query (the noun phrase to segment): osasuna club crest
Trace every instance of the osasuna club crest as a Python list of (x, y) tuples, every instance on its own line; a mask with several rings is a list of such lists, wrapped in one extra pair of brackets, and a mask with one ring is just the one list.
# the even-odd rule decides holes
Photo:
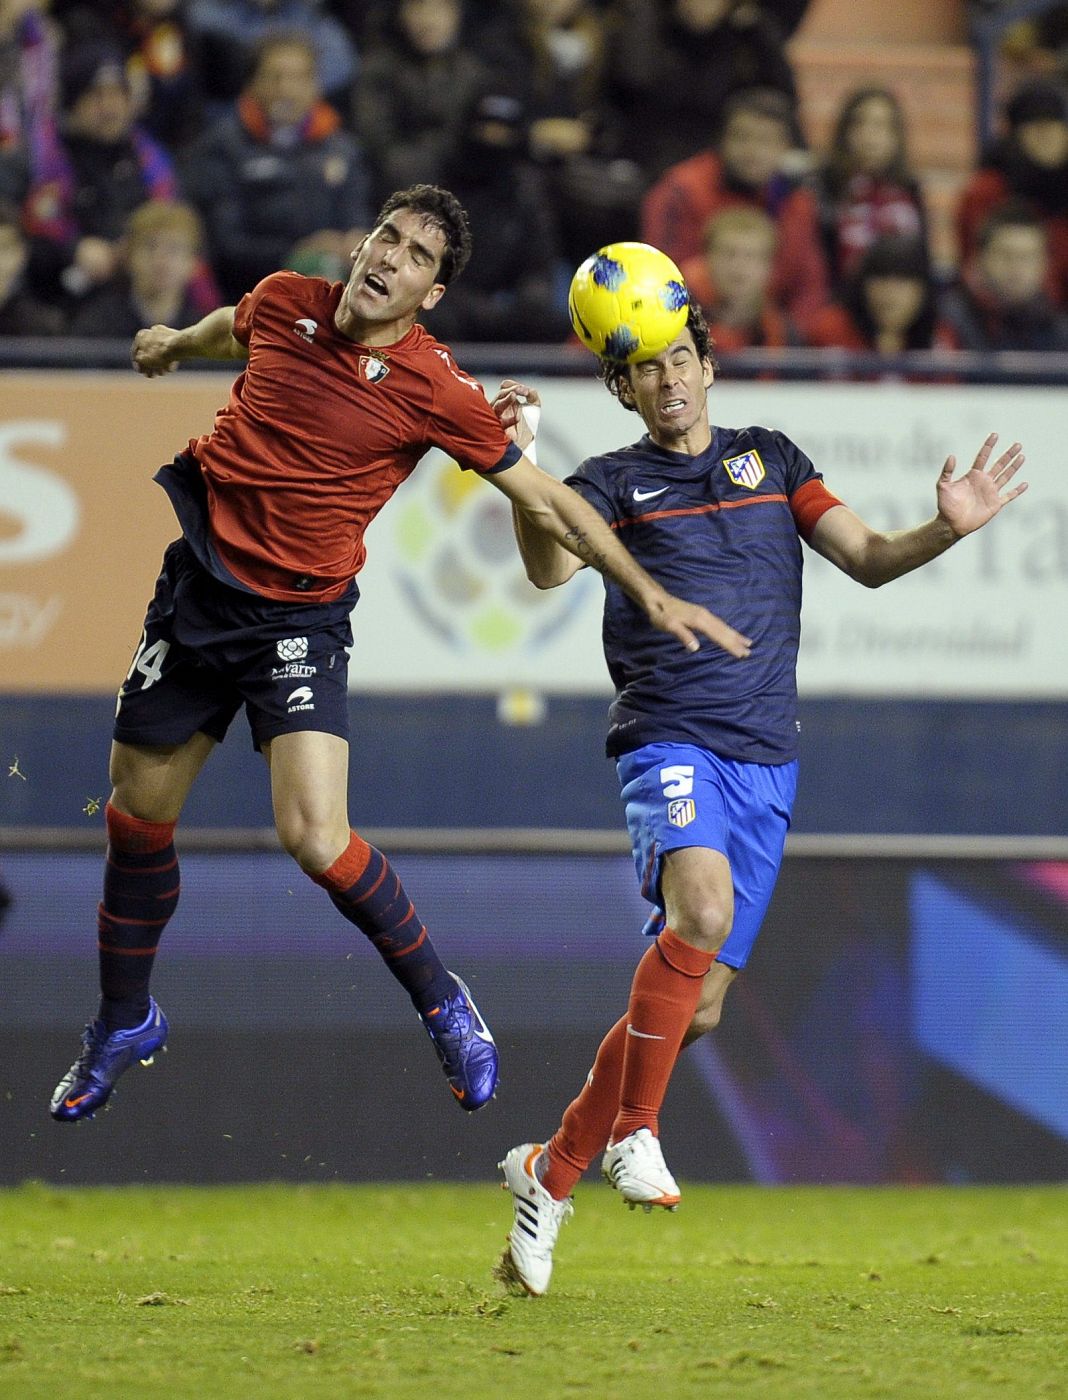
[(375, 356), (369, 355), (361, 355), (359, 361), (359, 369), (361, 374), (373, 383), (379, 382), (389, 373), (389, 366), (382, 360)]
[(766, 470), (758, 452), (754, 449), (742, 454), (723, 461), (723, 465), (734, 484), (754, 490), (766, 476)]

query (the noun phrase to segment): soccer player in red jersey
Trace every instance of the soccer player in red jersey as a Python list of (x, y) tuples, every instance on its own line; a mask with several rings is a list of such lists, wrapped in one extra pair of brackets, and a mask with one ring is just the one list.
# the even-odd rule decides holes
[(389, 860), (350, 829), (347, 807), (347, 649), (365, 528), (430, 447), (439, 446), (504, 492), (532, 527), (614, 579), (651, 623), (694, 652), (705, 638), (738, 657), (748, 654), (748, 641), (703, 608), (676, 599), (639, 567), (593, 508), (526, 458), (505, 432), (477, 384), (416, 321), (436, 304), (467, 261), (471, 242), (464, 211), (450, 192), (424, 184), (392, 195), (357, 250), (345, 285), (283, 272), (268, 276), (236, 306), (217, 310), (189, 329), (147, 327), (133, 340), (133, 365), (150, 379), (191, 358), (247, 360), (213, 428), (158, 472), (182, 526), (182, 538), (168, 546), (141, 642), (119, 696), (111, 760), (113, 790), (106, 810), (108, 853), (98, 918), (101, 1001), (77, 1059), (55, 1090), (50, 1111), (61, 1122), (91, 1117), (135, 1060), (148, 1060), (167, 1038), (167, 1022), (148, 990), (153, 956), (180, 894), (174, 828), (195, 778), (241, 706), (268, 764), (276, 826), (283, 847), (374, 945), (409, 995), (435, 1047), (454, 1095), (464, 1110), (476, 1110), (492, 1097), (497, 1081), (497, 1049), (463, 982), (445, 969)]
[[(602, 1172), (630, 1206), (675, 1208), (681, 1196), (660, 1149), (658, 1115), (680, 1048), (717, 1025), (726, 991), (748, 959), (777, 879), (796, 788), (798, 735), (795, 668), (799, 642), (803, 540), (852, 578), (874, 588), (927, 563), (990, 520), (1026, 488), (1011, 483), (1023, 460), (1018, 443), (991, 461), (997, 436), (987, 438), (969, 471), (955, 478), (956, 460), (949, 457), (936, 481), (936, 515), (921, 526), (886, 534), (873, 530), (830, 492), (806, 455), (782, 433), (761, 427), (727, 428), (710, 424), (708, 398), (714, 375), (711, 341), (700, 310), (691, 305), (687, 328), (662, 355), (631, 365), (602, 361), (603, 378), (622, 404), (641, 415), (647, 435), (620, 451), (590, 457), (569, 480), (628, 543), (629, 550), (655, 574), (711, 609), (727, 607), (754, 644), (744, 668), (720, 650), (673, 656), (609, 579), (605, 579), (604, 649), (616, 691), (606, 750), (616, 761), (641, 891), (654, 908), (645, 933), (656, 936), (637, 966), (626, 1012), (604, 1037), (588, 1079), (548, 1143), (515, 1146), (501, 1163), (515, 1215), (497, 1277), (536, 1296), (547, 1291), (558, 1230), (571, 1211), (570, 1193), (594, 1157), (604, 1151)], [(542, 588), (563, 585), (582, 564), (549, 538), (532, 533), (517, 512), (514, 525), (529, 578)], [(526, 386), (506, 380), (494, 405), (518, 442), (528, 441), (520, 405), (538, 398)]]

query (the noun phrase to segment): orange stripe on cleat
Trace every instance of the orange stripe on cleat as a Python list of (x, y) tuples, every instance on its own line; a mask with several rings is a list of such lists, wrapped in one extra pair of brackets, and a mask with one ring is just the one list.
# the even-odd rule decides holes
[(457, 1100), (463, 1101), (465, 1097), (465, 1091), (462, 1089), (458, 1089), (451, 1084), (449, 1086), (451, 1091)]
[(65, 1106), (69, 1108), (73, 1108), (78, 1106), (87, 1100), (91, 1097), (91, 1093), (87, 1093), (73, 1099), (69, 1098), (65, 1100)]

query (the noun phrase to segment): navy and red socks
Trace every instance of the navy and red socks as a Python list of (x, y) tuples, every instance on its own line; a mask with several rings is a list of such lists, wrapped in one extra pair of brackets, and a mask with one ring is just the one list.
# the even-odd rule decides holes
[(456, 993), (456, 981), (443, 965), (400, 880), (387, 858), (352, 831), (348, 847), (327, 870), (310, 878), (327, 890), (336, 908), (368, 938), (411, 999), (417, 1011), (424, 1016)]
[(108, 1032), (134, 1028), (144, 1023), (149, 1011), (149, 983), (159, 939), (179, 900), (180, 884), (178, 860), (173, 841), (176, 823), (143, 821), (119, 810), (109, 802), (105, 809), (108, 843), (102, 900), (98, 908), (98, 940), (101, 998), (98, 1014)]
[[(109, 840), (103, 897), (98, 910), (98, 939), (101, 993), (99, 1015), (108, 1032), (141, 1026), (149, 1012), (149, 983), (160, 936), (177, 905), (180, 889), (178, 860), (173, 841), (175, 824), (143, 821), (121, 811), (108, 802), (105, 812)], [(426, 1015), (456, 993), (456, 981), (443, 966), (397, 874), (383, 854), (352, 832), (348, 847), (326, 871), (311, 878), (326, 889), (337, 909), (371, 941), (420, 1014)]]

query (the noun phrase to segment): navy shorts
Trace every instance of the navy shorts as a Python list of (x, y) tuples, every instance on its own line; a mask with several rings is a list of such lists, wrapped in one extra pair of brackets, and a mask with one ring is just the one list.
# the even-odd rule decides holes
[(220, 742), (240, 707), (246, 708), (255, 748), (285, 733), (313, 730), (348, 738), (347, 678), (351, 599), (325, 604), (296, 604), (268, 599), (223, 584), (200, 565), (184, 538), (167, 547), (153, 598), (148, 607), (142, 637), (118, 698), (113, 738), (122, 743), (155, 746), (180, 745), (200, 731)]
[(796, 790), (798, 762), (770, 766), (724, 759), (701, 747), (685, 744), (653, 743), (619, 757), (617, 764), (634, 858), (643, 896), (656, 907), (645, 928), (646, 934), (656, 935), (665, 926), (661, 887), (663, 857), (672, 850), (698, 846), (721, 852), (729, 861), (734, 891), (734, 917), (731, 930), (716, 959), (737, 970), (747, 963), (776, 884)]

